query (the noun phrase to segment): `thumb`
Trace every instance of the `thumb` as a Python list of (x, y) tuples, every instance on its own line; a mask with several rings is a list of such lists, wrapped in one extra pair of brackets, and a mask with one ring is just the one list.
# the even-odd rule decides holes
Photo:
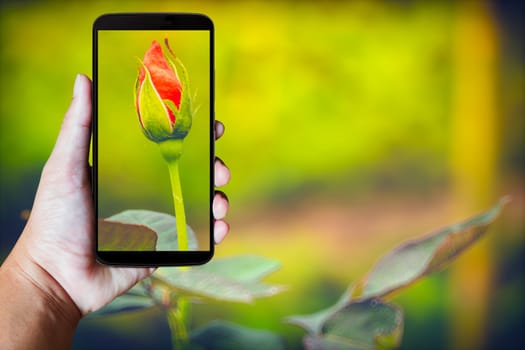
[(67, 171), (69, 171), (86, 167), (89, 151), (89, 142), (90, 144), (92, 110), (91, 103), (91, 81), (84, 75), (79, 74), (76, 78), (74, 86), (73, 97), (68, 110), (65, 115), (57, 140), (49, 160), (54, 166), (58, 166)]

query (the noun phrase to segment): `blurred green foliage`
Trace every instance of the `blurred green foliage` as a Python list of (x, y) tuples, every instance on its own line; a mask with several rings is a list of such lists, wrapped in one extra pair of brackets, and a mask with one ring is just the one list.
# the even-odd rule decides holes
[[(10, 150), (9, 156), (3, 158), (3, 166), (11, 169), (6, 175), (12, 179), (30, 163), (44, 161), (52, 145), (71, 92), (71, 87), (76, 71), (90, 72), (91, 56), (90, 28), (94, 19), (105, 11), (148, 10), (202, 10), (214, 19), (216, 27), (216, 116), (225, 122), (229, 135), (218, 146), (218, 154), (227, 160), (236, 178), (229, 187), (239, 201), (265, 198), (315, 183), (330, 187), (351, 186), (350, 179), (379, 167), (386, 175), (395, 173), (395, 168), (409, 169), (426, 179), (443, 176), (447, 141), (447, 112), (450, 90), (450, 16), (447, 6), (432, 5), (401, 9), (395, 5), (381, 6), (366, 3), (326, 5), (320, 9), (312, 4), (297, 7), (292, 3), (277, 3), (270, 5), (259, 3), (190, 4), (146, 3), (51, 3), (28, 6), (15, 5), (2, 12), (2, 37), (1, 73), (10, 88), (3, 90), (1, 111), (2, 119), (2, 150)], [(22, 147), (19, 138), (31, 140)]]

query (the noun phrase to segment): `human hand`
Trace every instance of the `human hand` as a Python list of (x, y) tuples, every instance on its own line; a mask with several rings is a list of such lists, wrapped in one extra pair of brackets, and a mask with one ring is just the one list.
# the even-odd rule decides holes
[[(54, 148), (43, 170), (32, 210), (24, 231), (12, 252), (2, 267), (9, 268), (30, 280), (60, 305), (70, 303), (64, 307), (62, 312), (71, 313), (71, 306), (78, 308), (77, 316), (82, 316), (100, 308), (144, 278), (152, 273), (153, 268), (135, 268), (103, 266), (95, 261), (94, 250), (95, 241), (94, 228), (95, 223), (88, 163), (91, 123), (91, 84), (87, 76), (79, 75), (76, 80), (73, 99), (64, 119)], [(215, 242), (219, 244), (229, 231), (229, 225), (223, 219), (228, 211), (228, 199), (222, 192), (217, 191), (213, 204), (213, 211), (215, 219)], [(215, 186), (223, 186), (229, 181), (230, 171), (218, 158), (215, 163)], [(222, 123), (216, 122), (215, 133), (217, 139), (223, 135), (224, 127)]]

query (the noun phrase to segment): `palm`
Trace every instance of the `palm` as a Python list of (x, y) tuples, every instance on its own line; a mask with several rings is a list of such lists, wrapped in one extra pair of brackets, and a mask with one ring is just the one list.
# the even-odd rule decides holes
[(48, 167), (52, 170), (44, 170), (41, 183), (38, 190), (36, 203), (27, 227), (32, 227), (34, 223), (38, 223), (38, 235), (34, 234), (33, 251), (29, 252), (65, 289), (84, 315), (103, 306), (116, 296), (124, 292), (141, 279), (148, 275), (148, 269), (108, 267), (97, 263), (94, 257), (94, 220), (91, 190), (87, 176), (88, 171), (80, 171), (78, 178), (63, 171), (57, 172), (58, 167)]

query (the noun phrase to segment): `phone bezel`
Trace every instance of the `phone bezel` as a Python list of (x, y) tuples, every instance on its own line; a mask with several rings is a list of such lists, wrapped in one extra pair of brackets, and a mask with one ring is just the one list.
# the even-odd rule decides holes
[[(204, 264), (211, 259), (214, 253), (214, 223), (212, 207), (214, 195), (214, 122), (214, 26), (210, 18), (202, 14), (186, 13), (115, 13), (102, 15), (96, 19), (93, 25), (93, 65), (92, 70), (93, 80), (92, 101), (93, 158), (92, 188), (95, 218), (95, 254), (97, 261), (104, 264), (111, 265), (140, 266), (179, 266)], [(209, 30), (210, 34), (210, 163), (210, 239), (210, 251), (98, 251), (98, 244), (98, 129), (98, 30)]]

